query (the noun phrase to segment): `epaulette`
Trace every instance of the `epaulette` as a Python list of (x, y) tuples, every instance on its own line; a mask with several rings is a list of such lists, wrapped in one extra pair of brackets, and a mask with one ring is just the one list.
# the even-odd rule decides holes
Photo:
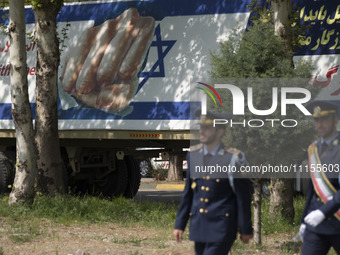
[(226, 151), (231, 154), (238, 155), (241, 151), (235, 148), (229, 147), (230, 148), (226, 148)]
[(196, 151), (202, 148), (203, 146), (203, 144), (199, 143), (201, 144), (194, 145), (189, 148), (190, 153), (191, 152)]
[(332, 145), (334, 146), (338, 146), (339, 142), (338, 138), (337, 138), (333, 140)]

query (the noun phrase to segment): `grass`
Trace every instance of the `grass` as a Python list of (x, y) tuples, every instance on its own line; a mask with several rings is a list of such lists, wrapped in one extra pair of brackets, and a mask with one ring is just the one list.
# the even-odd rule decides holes
[[(159, 240), (153, 240), (155, 247), (162, 248), (166, 247), (166, 243), (173, 228), (178, 207), (179, 204), (159, 202), (130, 200), (123, 198), (118, 198), (111, 200), (91, 196), (81, 197), (76, 197), (69, 195), (50, 197), (37, 197), (32, 205), (17, 206), (15, 205), (8, 205), (8, 198), (4, 195), (0, 197), (0, 217), (5, 218), (6, 223), (10, 225), (10, 229), (0, 231), (0, 235), (8, 235), (13, 242), (18, 243), (29, 242), (40, 236), (48, 235), (44, 231), (44, 226), (51, 224), (58, 223), (67, 225), (82, 224), (104, 224), (108, 222), (114, 223), (121, 226), (141, 226), (155, 228), (160, 230), (166, 234), (159, 237)], [(269, 212), (269, 200), (264, 198), (262, 206), (262, 236), (277, 236), (279, 241), (274, 244), (279, 245), (283, 254), (291, 254), (298, 253), (302, 243), (295, 243), (291, 241), (282, 243), (279, 239), (281, 234), (295, 235), (298, 230), (300, 225), (300, 221), (305, 201), (305, 197), (296, 197), (294, 201), (295, 217), (293, 224), (282, 218), (274, 218)], [(263, 246), (245, 246), (238, 240), (233, 247), (234, 254), (241, 254), (247, 249), (254, 249), (265, 252), (268, 247)], [(138, 237), (131, 237), (127, 239), (121, 238), (112, 239), (116, 243), (129, 243), (135, 246), (141, 246), (142, 240)], [(0, 255), (4, 253), (0, 245)], [(329, 254), (336, 254), (332, 250)]]
[(301, 196), (298, 196), (294, 198), (294, 203), (295, 215), (294, 220), (292, 224), (286, 219), (282, 217), (273, 217), (271, 213), (270, 215), (269, 209), (270, 205), (269, 203), (269, 199), (263, 199), (262, 206), (262, 212), (261, 216), (262, 220), (262, 233), (265, 234), (270, 234), (290, 232), (297, 232), (299, 228), (301, 223), (301, 219), (305, 203), (305, 197)]
[(136, 246), (140, 246), (141, 245), (141, 241), (143, 241), (139, 238), (133, 237), (134, 238), (126, 239), (116, 238), (112, 241), (115, 243), (123, 244), (130, 243)]
[[(8, 204), (6, 196), (0, 197), (0, 217), (5, 217), (14, 221), (28, 221), (46, 219), (56, 223), (66, 224), (67, 225), (77, 223), (100, 223), (111, 222), (126, 226), (131, 226), (136, 224), (147, 227), (164, 228), (172, 228), (174, 223), (179, 204), (147, 201), (138, 201), (121, 198), (117, 198), (110, 200), (89, 196), (80, 198), (68, 195), (63, 196), (47, 197), (37, 197), (32, 205), (17, 206)], [(262, 206), (262, 228), (263, 234), (271, 234), (289, 232), (297, 232), (300, 225), (300, 221), (305, 201), (304, 197), (296, 197), (294, 201), (295, 217), (293, 224), (290, 224), (285, 218), (273, 218), (269, 211), (269, 200), (264, 198)]]
[(137, 223), (142, 226), (160, 228), (172, 228), (174, 223), (175, 218), (177, 211), (177, 204), (146, 201), (142, 202), (120, 198), (112, 200), (103, 199), (89, 196), (80, 198), (68, 195), (63, 196), (47, 197), (37, 197), (32, 205), (17, 206), (15, 205), (8, 205), (7, 198), (3, 196), (0, 199), (0, 216), (15, 221), (30, 221), (33, 219), (46, 219), (56, 223), (66, 224), (83, 223), (100, 223), (111, 222), (126, 226), (134, 225)]

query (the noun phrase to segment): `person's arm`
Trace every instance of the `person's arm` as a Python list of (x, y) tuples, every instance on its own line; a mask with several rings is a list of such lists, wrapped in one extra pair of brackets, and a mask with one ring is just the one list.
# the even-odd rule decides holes
[(340, 209), (340, 190), (339, 190), (333, 195), (333, 199), (330, 200), (326, 203), (320, 207), (320, 212), (321, 210), (324, 214), (326, 218), (331, 216), (332, 215), (337, 211)]
[(183, 194), (178, 211), (176, 218), (175, 225), (175, 229), (173, 233), (174, 236), (176, 240), (180, 242), (182, 239), (183, 232), (186, 226), (189, 219), (192, 202), (193, 192), (191, 186), (192, 180), (191, 182), (190, 175), (190, 166), (189, 161), (190, 163), (189, 156), (187, 160), (188, 164), (188, 168), (186, 172), (186, 181), (184, 189)]
[(321, 223), (324, 219), (329, 217), (334, 214), (334, 213), (340, 209), (340, 190), (333, 195), (333, 198), (326, 203), (324, 204), (318, 209), (310, 212), (304, 219), (305, 222), (314, 227), (315, 227)]
[[(232, 187), (237, 200), (238, 225), (240, 229), (239, 228), (240, 234), (240, 238), (243, 243), (248, 243), (251, 238), (253, 238), (253, 230), (251, 218), (251, 205), (252, 195), (251, 188), (252, 188), (250, 180), (247, 178), (233, 178), (233, 182)], [(238, 169), (244, 165), (248, 165), (248, 163), (243, 152), (238, 153), (233, 155), (235, 160), (235, 165)], [(234, 161), (232, 158), (232, 162)], [(230, 182), (230, 175), (229, 180)]]
[(248, 242), (250, 238), (252, 238), (253, 234), (253, 230), (251, 218), (251, 184), (249, 179), (241, 178), (235, 178), (234, 181), (235, 190), (235, 194), (237, 199), (238, 219), (238, 224), (240, 228), (241, 240), (244, 242)]
[(301, 223), (304, 224), (305, 222), (304, 223), (304, 218), (307, 216), (309, 207), (314, 193), (314, 190), (313, 185), (311, 180), (309, 180), (309, 181), (306, 197), (306, 201), (305, 205), (301, 219)]

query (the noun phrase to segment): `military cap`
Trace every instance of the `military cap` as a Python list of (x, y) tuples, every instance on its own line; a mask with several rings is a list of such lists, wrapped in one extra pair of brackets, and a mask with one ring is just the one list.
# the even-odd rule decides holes
[(229, 120), (233, 117), (232, 116), (231, 114), (221, 113), (216, 113), (208, 111), (207, 112), (205, 115), (201, 115), (201, 111), (199, 110), (196, 111), (196, 116), (200, 117), (200, 124), (203, 125), (212, 125), (214, 120), (214, 119), (218, 119)]
[(322, 100), (314, 100), (307, 105), (307, 109), (311, 112), (313, 117), (316, 118), (322, 117), (325, 116), (332, 114), (336, 114), (339, 113), (338, 108), (339, 107), (336, 103), (332, 101)]

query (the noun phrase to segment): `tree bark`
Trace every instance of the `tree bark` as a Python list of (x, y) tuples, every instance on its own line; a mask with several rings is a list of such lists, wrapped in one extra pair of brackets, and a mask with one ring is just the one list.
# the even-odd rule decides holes
[(43, 0), (40, 7), (36, 7), (34, 11), (36, 26), (37, 61), (36, 84), (36, 142), (38, 153), (38, 169), (37, 188), (42, 193), (52, 195), (56, 193), (63, 193), (66, 189), (64, 164), (61, 157), (58, 133), (57, 96), (57, 88), (58, 68), (60, 59), (59, 50), (59, 42), (57, 37), (56, 24), (56, 17), (61, 8), (63, 1), (56, 1), (52, 2), (48, 0)]
[[(275, 216), (282, 216), (292, 221), (294, 217), (293, 196), (293, 188), (292, 179), (271, 179), (270, 212)], [(290, 16), (292, 13), (292, 0), (276, 0), (271, 2), (271, 6), (273, 13), (273, 18), (275, 34), (283, 39), (285, 43), (287, 50), (292, 50), (292, 32)], [(292, 61), (292, 68), (294, 67), (293, 58)]]
[(291, 22), (290, 17), (292, 13), (292, 1), (290, 0), (276, 0), (271, 2), (271, 6), (273, 13), (273, 18), (275, 35), (279, 36), (280, 37), (284, 40), (286, 45), (288, 49), (292, 50), (292, 33)]
[(253, 183), (254, 189), (254, 198), (253, 202), (254, 214), (254, 240), (256, 244), (261, 244), (262, 240), (261, 239), (261, 214), (262, 194), (262, 180), (260, 179), (255, 179)]
[(293, 179), (273, 179), (275, 178), (271, 179), (270, 200), (270, 213), (274, 216), (272, 217), (282, 216), (293, 222), (295, 211), (294, 213), (293, 198)]
[(34, 186), (37, 169), (36, 160), (35, 156), (36, 152), (34, 141), (34, 133), (32, 121), (32, 114), (28, 94), (28, 88), (26, 54), (26, 30), (25, 17), (24, 0), (18, 0), (16, 1), (9, 1), (9, 7), (10, 19), (9, 28), (11, 44), (10, 49), (10, 62), (11, 70), (10, 72), (11, 86), (12, 116), (16, 131), (16, 150), (17, 154), (16, 161), (16, 173), (13, 188), (8, 199), (10, 204), (18, 204), (32, 201), (34, 197)]
[(169, 164), (168, 177), (168, 181), (178, 181), (183, 180), (183, 163), (182, 158), (181, 156), (177, 154), (173, 155), (170, 154), (169, 159)]

